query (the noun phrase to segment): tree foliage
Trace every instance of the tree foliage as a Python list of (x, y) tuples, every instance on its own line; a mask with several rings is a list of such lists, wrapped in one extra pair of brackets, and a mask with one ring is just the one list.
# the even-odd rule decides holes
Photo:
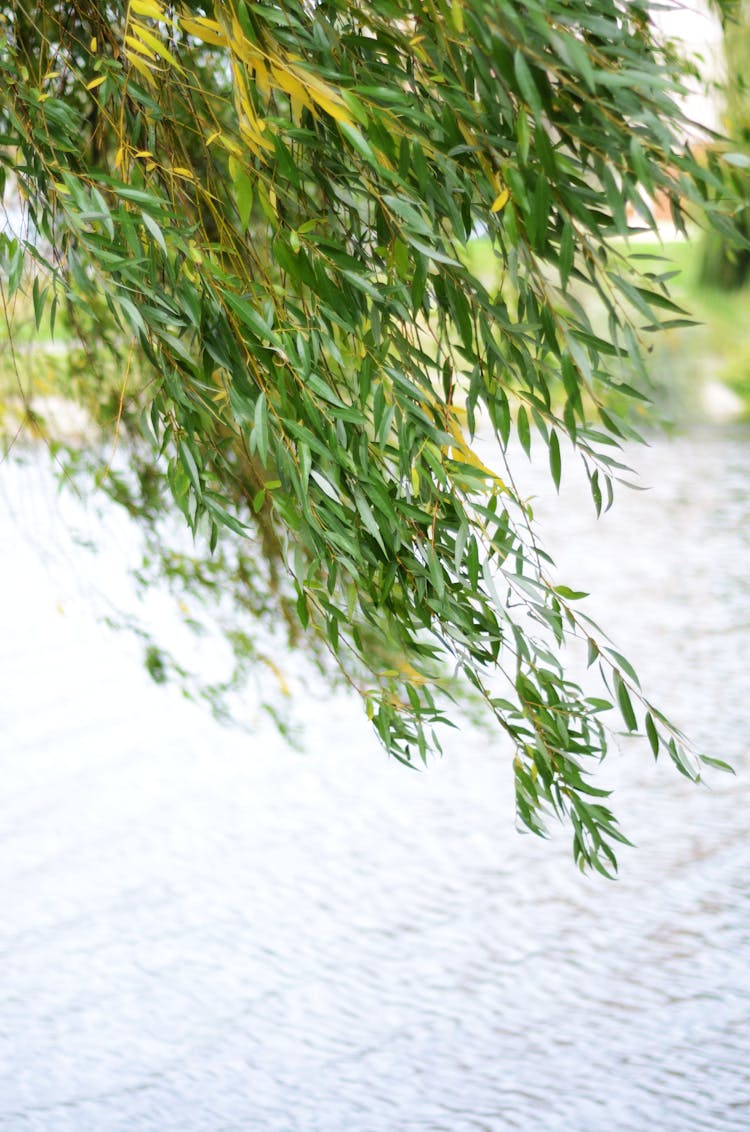
[[(639, 396), (628, 375), (641, 372), (645, 336), (685, 316), (668, 296), (666, 269), (634, 273), (624, 240), (635, 228), (656, 229), (650, 200), (662, 195), (679, 230), (698, 215), (731, 232), (731, 209), (717, 164), (696, 159), (677, 100), (688, 66), (653, 33), (648, 3), (619, 0), (361, 0), (216, 0), (44, 3), (14, 0), (0, 15), (0, 173), (26, 202), (27, 235), (2, 237), (5, 307), (27, 288), (39, 328), (61, 318), (84, 346), (71, 386), (105, 430), (119, 435), (119, 461), (105, 443), (80, 451), (103, 487), (153, 532), (165, 567), (194, 587), (233, 594), (236, 617), (275, 618), (336, 664), (364, 699), (368, 715), (388, 752), (408, 763), (427, 756), (463, 682), (513, 745), (518, 814), (528, 828), (542, 832), (547, 811), (571, 819), (575, 858), (605, 871), (616, 865), (612, 843), (625, 840), (589, 775), (608, 748), (601, 716), (613, 703), (629, 733), (643, 727), (655, 755), (662, 750), (690, 777), (698, 770), (669, 721), (643, 697), (635, 671), (577, 607), (578, 594), (555, 581), (552, 563), (535, 538), (530, 505), (515, 488), (510, 462), (535, 439), (548, 449), (551, 480), (559, 484), (563, 452), (572, 445), (586, 466), (596, 511), (609, 504), (623, 440), (634, 434), (622, 405)], [(579, 638), (606, 688), (592, 694), (567, 677), (560, 655), (570, 638)], [(197, 540), (194, 555), (173, 556), (164, 545), (163, 517), (173, 500)], [(492, 468), (473, 450), (479, 428), (494, 435), (497, 455)], [(252, 633), (230, 626), (238, 653), (253, 660)], [(478, 237), (491, 254), (489, 274), (472, 253)]]
[[(750, 210), (747, 206), (750, 162), (750, 89), (747, 76), (750, 63), (750, 14), (746, 0), (737, 0), (725, 10), (723, 45), (724, 49), (725, 77), (723, 92), (723, 124), (729, 139), (728, 148), (732, 151), (726, 157), (732, 169), (734, 194), (745, 201), (745, 206), (734, 219), (738, 227), (746, 239), (750, 233)], [(720, 231), (712, 230), (706, 233), (701, 274), (703, 284), (730, 291), (747, 283), (750, 272), (750, 251), (747, 246), (738, 247), (735, 239)]]

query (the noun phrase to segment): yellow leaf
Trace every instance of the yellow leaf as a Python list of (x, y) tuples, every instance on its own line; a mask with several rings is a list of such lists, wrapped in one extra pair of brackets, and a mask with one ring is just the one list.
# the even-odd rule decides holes
[(128, 58), (130, 64), (140, 75), (146, 79), (149, 84), (155, 85), (155, 81), (151, 70), (147, 63), (136, 55), (130, 54)]
[(242, 73), (239, 67), (236, 63), (233, 67), (235, 79), (235, 93), (240, 114), (240, 131), (244, 141), (256, 155), (260, 155), (261, 149), (273, 150), (273, 143), (263, 135), (266, 130), (266, 124), (256, 114), (244, 85)]
[(89, 46), (91, 53), (96, 53), (98, 48), (97, 38), (95, 36), (91, 38)]
[(152, 60), (157, 61), (157, 54), (146, 44), (131, 34), (125, 36), (125, 41), (131, 51), (134, 51)]
[(311, 73), (290, 66), (285, 69), (293, 74), (306, 90), (309, 97), (332, 117), (337, 120), (354, 126), (354, 120), (344, 104), (338, 91)]
[(288, 698), (291, 694), (288, 684), (282, 672), (278, 666), (271, 658), (264, 654), (258, 654), (258, 659), (265, 663), (277, 679), (282, 694)]
[(156, 20), (160, 20), (164, 18), (164, 13), (160, 4), (155, 0), (130, 0), (130, 8), (139, 15), (151, 18)]
[(429, 682), (427, 677), (421, 673), (409, 662), (400, 662), (398, 666), (400, 675), (411, 683), (418, 686), (423, 685)]
[(176, 166), (172, 168), (172, 172), (177, 175), (191, 180), (195, 179), (194, 173), (190, 169), (183, 167)]
[[(210, 395), (213, 402), (218, 406), (222, 406), (229, 405), (229, 396), (227, 391), (225, 388), (221, 387)], [(218, 380), (214, 374), (213, 376), (215, 380)]]
[(504, 489), (506, 485), (502, 479), (482, 462), (465, 440), (458, 421), (452, 416), (448, 423), (449, 430), (456, 443), (455, 446), (461, 456), (462, 462), (476, 468), (497, 483), (500, 488)]
[(301, 99), (291, 94), (290, 99), (291, 118), (294, 124), (299, 126), (301, 123), (302, 112), (309, 103), (308, 99)]
[(271, 56), (247, 39), (237, 18), (233, 17), (229, 45), (236, 57), (255, 70), (257, 86), (263, 94), (267, 93), (270, 85), (274, 85), (287, 93), (292, 101), (293, 117), (298, 117), (300, 107), (305, 106), (312, 108), (316, 105), (338, 121), (353, 125), (353, 118), (344, 104), (340, 94), (335, 88), (314, 74), (294, 65), (298, 57)]
[(505, 187), (496, 198), (491, 207), (491, 212), (498, 212), (504, 208), (508, 201), (510, 196), (509, 190)]
[(93, 90), (105, 82), (107, 76), (99, 76), (86, 84), (86, 90)]
[(268, 70), (262, 61), (259, 59), (253, 63), (255, 69), (256, 81), (258, 88), (263, 95), (267, 97), (270, 91), (270, 83)]
[(179, 24), (187, 34), (215, 46), (227, 46), (226, 36), (217, 22), (206, 17), (197, 17), (193, 18), (179, 17)]
[[(286, 71), (280, 66), (274, 65), (271, 70), (271, 74), (274, 84), (289, 94), (291, 99), (304, 106), (311, 106), (312, 104), (303, 82), (293, 74)], [(266, 71), (266, 83), (268, 83), (268, 75)]]
[(184, 73), (184, 70), (178, 61), (159, 38), (147, 28), (142, 25), (133, 23), (132, 26), (133, 31), (138, 37), (140, 41), (149, 47), (156, 53), (154, 57), (159, 55), (170, 63), (176, 69)]
[(229, 45), (233, 53), (245, 63), (253, 64), (258, 58), (260, 54), (259, 50), (248, 40), (243, 31), (238, 19), (235, 15), (232, 20), (232, 33), (229, 41)]
[(335, 120), (353, 126), (354, 120), (342, 102), (329, 98), (328, 96), (311, 89), (310, 93), (315, 102)]
[(262, 136), (259, 132), (255, 131), (245, 122), (240, 122), (240, 133), (243, 140), (252, 153), (257, 156), (261, 156), (261, 150), (269, 150), (273, 148), (272, 143)]
[(144, 150), (140, 150), (135, 152), (134, 156), (137, 158), (149, 157), (153, 156), (151, 151)]
[(230, 154), (232, 154), (236, 157), (243, 157), (243, 148), (231, 137), (220, 133), (220, 136), (223, 148)]

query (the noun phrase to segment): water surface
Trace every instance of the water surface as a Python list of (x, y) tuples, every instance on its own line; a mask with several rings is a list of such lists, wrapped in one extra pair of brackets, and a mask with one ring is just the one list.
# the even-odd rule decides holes
[[(0, 1128), (15, 1132), (387, 1132), (498, 1132), (513, 1129), (553, 1132), (745, 1130), (750, 1126), (750, 812), (747, 747), (750, 730), (750, 437), (709, 431), (655, 445), (637, 458), (648, 493), (623, 493), (600, 524), (567, 465), (562, 497), (540, 499), (537, 511), (565, 581), (595, 593), (588, 607), (637, 663), (651, 692), (703, 748), (735, 762), (738, 777), (711, 776), (711, 789), (696, 788), (651, 759), (641, 743), (624, 739), (605, 776), (617, 787), (615, 807), (638, 849), (624, 852), (615, 884), (576, 873), (565, 834), (545, 843), (514, 831), (509, 751), (465, 731), (451, 741), (447, 758), (414, 775), (382, 756), (357, 705), (311, 688), (301, 704), (307, 751), (290, 751), (268, 725), (251, 737), (224, 732), (174, 692), (152, 686), (132, 649), (97, 625), (87, 597), (85, 555), (67, 542), (44, 476), (37, 468), (0, 468), (2, 726), (0, 832)], [(531, 470), (528, 491), (544, 482)]]

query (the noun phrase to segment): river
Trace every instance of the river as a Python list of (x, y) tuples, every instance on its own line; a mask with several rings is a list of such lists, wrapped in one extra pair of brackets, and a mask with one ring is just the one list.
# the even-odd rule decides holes
[[(618, 881), (580, 875), (573, 866), (567, 833), (543, 842), (515, 831), (508, 750), (466, 730), (452, 739), (445, 757), (416, 775), (383, 757), (357, 705), (312, 686), (302, 697), (305, 750), (292, 750), (264, 723), (253, 736), (225, 731), (172, 690), (153, 686), (128, 641), (101, 628), (87, 596), (85, 553), (71, 542), (40, 467), (0, 467), (2, 714), (0, 836), (0, 1128), (9, 1132), (541, 1132), (743, 1131), (750, 1127), (750, 568), (750, 434), (707, 428), (633, 454), (647, 492), (620, 490), (613, 510), (597, 523), (567, 459), (560, 499), (546, 491), (537, 512), (565, 582), (593, 592), (588, 607), (636, 663), (651, 693), (705, 751), (733, 761), (738, 775), (711, 774), (708, 787), (695, 787), (652, 758), (639, 740), (622, 740), (605, 774), (616, 787), (614, 806), (637, 848), (622, 850)], [(529, 491), (542, 483), (531, 469)]]

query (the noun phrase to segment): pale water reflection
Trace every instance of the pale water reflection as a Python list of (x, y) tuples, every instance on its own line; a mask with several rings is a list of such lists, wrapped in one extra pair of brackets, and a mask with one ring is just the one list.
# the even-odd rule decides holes
[[(15, 1132), (361, 1132), (642, 1131), (743, 1130), (750, 1127), (750, 827), (747, 748), (750, 729), (750, 437), (708, 431), (654, 447), (638, 457), (651, 493), (622, 493), (614, 510), (597, 526), (576, 484), (538, 508), (565, 580), (594, 590), (591, 608), (635, 659), (656, 694), (701, 745), (736, 762), (738, 777), (714, 776), (711, 790), (693, 788), (628, 741), (607, 774), (618, 783), (617, 809), (639, 848), (624, 854), (617, 884), (578, 876), (565, 837), (545, 843), (514, 833), (508, 752), (468, 733), (453, 740), (447, 758), (419, 776), (385, 762), (355, 706), (309, 695), (306, 755), (288, 750), (269, 727), (251, 739), (222, 731), (174, 694), (151, 686), (135, 658), (94, 625), (84, 600), (65, 594), (64, 615), (56, 612), (65, 574), (45, 571), (13, 521), (2, 518), (2, 804), (0, 808), (0, 1128)], [(50, 520), (38, 470), (2, 467), (3, 501), (24, 513), (19, 522), (48, 535)]]

